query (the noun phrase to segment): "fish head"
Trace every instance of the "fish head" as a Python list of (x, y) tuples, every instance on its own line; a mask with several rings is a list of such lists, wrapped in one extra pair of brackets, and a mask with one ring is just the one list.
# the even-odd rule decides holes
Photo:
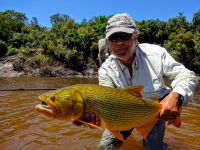
[(48, 92), (43, 94), (39, 96), (39, 100), (42, 101), (40, 105), (39, 103), (36, 107), (36, 110), (52, 118), (62, 119), (67, 120), (78, 120), (81, 116), (83, 112), (84, 108), (83, 101), (81, 94), (77, 90), (70, 88), (66, 89), (64, 89)]

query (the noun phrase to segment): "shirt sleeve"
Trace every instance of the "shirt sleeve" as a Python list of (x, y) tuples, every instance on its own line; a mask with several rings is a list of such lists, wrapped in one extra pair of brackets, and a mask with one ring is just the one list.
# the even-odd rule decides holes
[(164, 75), (168, 80), (172, 88), (172, 91), (176, 92), (184, 96), (184, 104), (185, 104), (193, 99), (193, 95), (198, 81), (196, 77), (194, 72), (189, 70), (186, 68), (180, 63), (179, 63), (172, 58), (172, 56), (163, 48), (162, 60), (163, 66), (163, 71)]
[(111, 78), (110, 78), (106, 69), (107, 68), (100, 67), (99, 71), (98, 71), (99, 85), (105, 86), (114, 87), (114, 85)]

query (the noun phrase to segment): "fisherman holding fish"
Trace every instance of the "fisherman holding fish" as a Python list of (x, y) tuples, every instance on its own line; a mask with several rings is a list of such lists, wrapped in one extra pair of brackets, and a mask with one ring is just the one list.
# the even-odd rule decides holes
[[(171, 124), (180, 114), (180, 106), (192, 100), (197, 81), (194, 73), (186, 68), (181, 64), (174, 60), (167, 51), (166, 49), (157, 45), (144, 43), (140, 44), (138, 41), (138, 36), (139, 32), (133, 19), (129, 15), (124, 13), (125, 14), (117, 14), (113, 16), (108, 20), (106, 28), (106, 38), (111, 55), (108, 57), (99, 69), (99, 84), (105, 86), (116, 88), (124, 88), (129, 86), (142, 85), (144, 86), (142, 96), (146, 98), (157, 99), (155, 100), (161, 99), (162, 108), (159, 116), (160, 120), (156, 124), (147, 137), (143, 142), (144, 147), (148, 150), (167, 150), (167, 145), (163, 141), (166, 121)], [(105, 129), (100, 142), (100, 149), (108, 149), (110, 150), (117, 149), (122, 145), (122, 141), (118, 139), (111, 133)], [(93, 114), (86, 113), (82, 120), (99, 125), (100, 121), (98, 117)], [(125, 139), (130, 135), (133, 129), (126, 131), (121, 131)], [(165, 85), (165, 80), (169, 81), (170, 88)]]
[[(99, 72), (99, 85), (75, 85), (40, 95), (39, 98), (43, 103), (37, 105), (36, 109), (47, 116), (68, 121), (72, 121), (76, 124), (79, 123), (102, 129), (105, 129), (99, 147), (102, 150), (115, 150), (119, 148), (124, 140), (130, 135), (134, 128), (144, 137), (143, 144), (147, 150), (166, 150), (167, 146), (163, 141), (166, 122), (172, 124), (176, 127), (180, 127), (181, 123), (180, 116), (182, 105), (192, 100), (197, 81), (194, 72), (187, 69), (181, 64), (175, 61), (170, 55), (165, 48), (152, 44), (142, 44), (138, 43), (138, 36), (139, 32), (133, 19), (127, 14), (117, 14), (110, 18), (107, 23), (106, 30), (106, 39), (99, 43), (108, 43), (108, 46), (104, 45), (105, 49), (107, 46), (111, 54), (100, 67)], [(165, 85), (165, 80), (168, 81), (170, 88)]]

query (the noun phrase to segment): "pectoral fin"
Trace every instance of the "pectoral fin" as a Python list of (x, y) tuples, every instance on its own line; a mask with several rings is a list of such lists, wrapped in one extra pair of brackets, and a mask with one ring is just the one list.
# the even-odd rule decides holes
[(100, 129), (98, 130), (103, 130), (103, 128), (99, 126), (97, 126), (91, 123), (86, 122), (81, 120), (76, 120), (79, 122), (83, 124), (88, 127), (93, 128)]
[(117, 131), (111, 130), (109, 130), (115, 137), (122, 141), (124, 141), (123, 135)]

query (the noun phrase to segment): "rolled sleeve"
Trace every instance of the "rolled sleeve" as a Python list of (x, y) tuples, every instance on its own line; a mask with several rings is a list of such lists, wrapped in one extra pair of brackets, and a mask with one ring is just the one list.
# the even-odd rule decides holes
[(197, 84), (198, 82), (196, 78), (195, 73), (191, 71), (186, 68), (182, 64), (175, 61), (165, 49), (164, 48), (163, 55), (163, 70), (164, 74), (167, 78), (170, 83), (171, 87), (172, 87), (172, 91), (176, 92), (184, 96), (184, 104), (185, 104), (193, 99), (193, 95)]

